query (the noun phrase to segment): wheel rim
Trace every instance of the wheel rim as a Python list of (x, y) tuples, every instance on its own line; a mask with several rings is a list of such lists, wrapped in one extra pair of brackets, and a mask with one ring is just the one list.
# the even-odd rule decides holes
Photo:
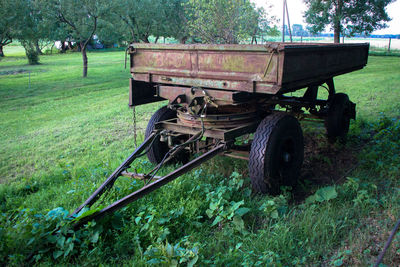
[(288, 175), (293, 167), (293, 163), (295, 162), (296, 153), (295, 152), (296, 150), (295, 143), (294, 139), (290, 136), (289, 137), (285, 137), (279, 147), (278, 156), (279, 154), (279, 164), (278, 168), (279, 178), (281, 181), (285, 178), (289, 178)]
[(293, 138), (286, 138), (283, 142), (280, 149), (281, 161), (284, 165), (290, 165), (293, 160), (294, 156), (295, 147)]

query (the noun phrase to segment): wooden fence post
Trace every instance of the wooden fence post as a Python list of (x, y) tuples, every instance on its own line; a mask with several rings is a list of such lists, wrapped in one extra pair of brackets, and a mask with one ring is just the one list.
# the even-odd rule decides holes
[(391, 46), (391, 38), (389, 38), (388, 52), (390, 52)]

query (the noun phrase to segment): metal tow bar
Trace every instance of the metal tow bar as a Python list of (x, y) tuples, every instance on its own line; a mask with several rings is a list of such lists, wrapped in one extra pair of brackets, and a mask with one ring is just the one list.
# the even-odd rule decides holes
[[(140, 189), (116, 201), (108, 206), (97, 212), (82, 218), (74, 224), (74, 228), (78, 228), (82, 226), (86, 223), (92, 220), (97, 220), (110, 213), (122, 208), (132, 202), (139, 199), (191, 170), (206, 161), (227, 150), (227, 143), (219, 143), (212, 149), (168, 174), (162, 177), (156, 176), (150, 177), (155, 181), (145, 185)], [(107, 190), (111, 188), (116, 180), (120, 176), (125, 176), (144, 180), (149, 176), (144, 174), (135, 174), (124, 171), (129, 168), (131, 163), (137, 158), (143, 155), (142, 152), (146, 150), (146, 148), (152, 145), (154, 139), (158, 137), (160, 131), (155, 131), (116, 169), (94, 193), (80, 206), (70, 215), (73, 216), (77, 214), (85, 207), (89, 207)], [(172, 153), (169, 159), (179, 151), (185, 147), (180, 147)], [(198, 137), (198, 134), (191, 137), (188, 142)]]

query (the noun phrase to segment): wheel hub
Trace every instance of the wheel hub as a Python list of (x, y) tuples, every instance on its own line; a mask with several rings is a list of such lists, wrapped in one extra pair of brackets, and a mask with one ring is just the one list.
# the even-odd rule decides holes
[(289, 163), (290, 162), (292, 157), (290, 153), (286, 152), (284, 152), (283, 155), (283, 160), (285, 163)]

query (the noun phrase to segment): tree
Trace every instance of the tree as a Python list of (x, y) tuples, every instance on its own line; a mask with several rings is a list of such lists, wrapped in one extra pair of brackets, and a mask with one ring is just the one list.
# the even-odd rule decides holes
[(190, 18), (188, 22), (189, 30), (191, 35), (198, 37), (205, 43), (220, 43), (235, 44), (255, 36), (260, 28), (260, 21), (266, 19), (265, 14), (262, 9), (256, 9), (254, 5), (250, 1), (242, 0), (187, 0), (186, 9)]
[(12, 36), (12, 32), (13, 26), (17, 18), (16, 12), (12, 12), (13, 8), (12, 7), (12, 3), (14, 2), (7, 0), (0, 0), (0, 57), (4, 57), (3, 47), (13, 42)]
[(369, 35), (375, 30), (381, 29), (388, 26), (384, 23), (391, 20), (385, 10), (386, 6), (395, 0), (304, 0), (307, 6), (307, 10), (304, 15), (307, 23), (311, 25), (310, 31), (315, 34), (321, 32), (329, 25), (330, 25), (334, 32), (334, 43), (340, 43), (340, 34), (346, 33), (346, 35), (351, 36), (357, 33), (364, 33)]
[(185, 10), (185, 5), (186, 7), (187, 0), (166, 0), (164, 6), (163, 11), (164, 31), (164, 37), (172, 37), (180, 41), (180, 43), (185, 43), (188, 39), (190, 37), (188, 25), (188, 21), (189, 19), (188, 14)]
[(82, 54), (83, 66), (83, 77), (87, 77), (88, 65), (87, 51), (86, 50), (88, 44), (97, 30), (99, 18), (105, 15), (109, 10), (111, 3), (110, 1), (102, 0), (40, 0), (42, 8), (46, 13), (47, 19), (64, 24), (64, 25), (70, 33), (71, 39), (78, 43)]
[(107, 20), (118, 29), (122, 36), (125, 36), (125, 40), (128, 41), (149, 43), (150, 41), (149, 36), (155, 36), (157, 41), (160, 36), (166, 37), (171, 34), (172, 29), (176, 26), (177, 14), (171, 15), (171, 12), (176, 12), (181, 6), (182, 0), (119, 0), (114, 3), (111, 13), (111, 16), (108, 16)]
[(14, 0), (13, 3), (13, 8), (18, 17), (18, 19), (14, 21), (13, 25), (12, 32), (13, 37), (19, 40), (23, 46), (28, 60), (29, 64), (33, 65), (39, 63), (39, 53), (41, 53), (39, 46), (39, 39), (43, 36), (42, 27), (41, 29), (42, 16), (40, 10), (35, 7), (35, 0)]
[[(251, 35), (251, 43), (257, 43), (257, 36), (262, 35), (276, 36), (280, 34), (275, 24), (276, 18), (274, 17), (268, 17), (265, 8), (255, 8), (253, 5), (253, 11), (248, 13), (248, 18), (243, 22), (247, 24), (245, 28)], [(272, 9), (272, 5), (267, 8)]]

